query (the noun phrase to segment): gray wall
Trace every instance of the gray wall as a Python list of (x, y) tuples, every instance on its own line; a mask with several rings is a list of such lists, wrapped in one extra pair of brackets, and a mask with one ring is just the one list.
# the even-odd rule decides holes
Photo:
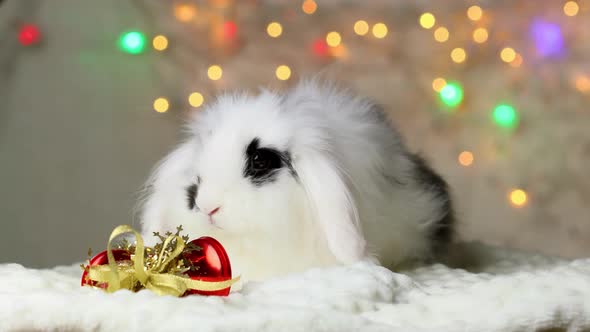
[[(110, 0), (94, 1), (63, 0), (34, 2), (9, 0), (0, 7), (2, 77), (0, 81), (0, 213), (0, 262), (18, 262), (27, 266), (44, 267), (59, 264), (68, 264), (85, 259), (88, 246), (96, 252), (103, 249), (114, 225), (131, 222), (137, 192), (153, 164), (176, 140), (177, 117), (153, 112), (151, 103), (158, 90), (152, 67), (154, 59), (149, 56), (133, 57), (113, 50), (115, 46), (114, 36), (131, 25), (142, 26), (142, 22), (127, 1)], [(11, 22), (21, 10), (20, 5), (32, 5), (24, 11), (25, 19), (38, 22), (44, 29), (44, 43), (37, 49), (23, 48), (14, 43)]]

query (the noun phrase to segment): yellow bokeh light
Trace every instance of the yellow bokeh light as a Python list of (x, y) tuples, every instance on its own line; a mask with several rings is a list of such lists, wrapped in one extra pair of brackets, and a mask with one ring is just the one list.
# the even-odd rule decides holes
[(161, 97), (159, 98), (158, 98), (154, 101), (153, 106), (154, 110), (160, 113), (164, 113), (164, 112), (168, 111), (169, 107), (169, 103), (167, 99), (162, 97)]
[(518, 53), (516, 53), (514, 60), (509, 63), (510, 65), (511, 66), (517, 68), (515, 67), (520, 67), (522, 65), (523, 59), (522, 55)]
[(474, 157), (472, 152), (468, 151), (464, 151), (459, 154), (458, 159), (459, 163), (463, 166), (467, 167), (472, 165), (474, 160)]
[(317, 9), (317, 5), (315, 1), (313, 0), (305, 0), (302, 5), (302, 8), (303, 12), (309, 15), (314, 14)]
[(503, 48), (500, 53), (500, 57), (504, 62), (509, 63), (515, 60), (516, 56), (516, 53), (514, 49), (509, 47), (505, 47), (507, 48)]
[(432, 28), (435, 25), (436, 21), (434, 15), (428, 12), (426, 13), (424, 13), (420, 16), (419, 21), (420, 24), (423, 28), (428, 29)]
[(479, 44), (486, 42), (488, 38), (488, 31), (484, 28), (478, 28), (474, 30), (473, 35), (473, 40), (477, 43), (481, 43)]
[(191, 5), (187, 4), (177, 4), (174, 9), (174, 13), (177, 19), (182, 22), (187, 22), (193, 19), (197, 12), (195, 7)]
[(219, 80), (222, 76), (223, 72), (221, 67), (217, 65), (213, 65), (208, 68), (208, 73), (207, 71), (208, 77), (212, 80)]
[(456, 48), (451, 51), (451, 59), (456, 63), (461, 63), (465, 61), (467, 56), (467, 55), (464, 49), (462, 48)]
[(202, 94), (198, 92), (194, 92), (190, 94), (188, 100), (189, 100), (189, 104), (193, 107), (199, 107), (203, 104), (204, 100), (204, 98)]
[(579, 5), (574, 1), (569, 1), (564, 4), (563, 10), (566, 16), (574, 16), (578, 14), (579, 10)]
[(443, 89), (446, 84), (446, 80), (443, 78), (435, 78), (432, 83), (432, 87), (434, 91), (439, 92)]
[(290, 78), (291, 74), (291, 69), (286, 65), (281, 65), (277, 67), (275, 72), (276, 76), (279, 80), (287, 80)]
[(369, 30), (369, 26), (367, 22), (363, 20), (359, 20), (355, 22), (354, 27), (354, 32), (358, 35), (362, 36), (367, 34)]
[(576, 89), (583, 93), (590, 93), (590, 77), (589, 77), (585, 75), (580, 75), (576, 77), (575, 81), (575, 85)]
[(388, 31), (388, 30), (387, 26), (383, 23), (377, 23), (373, 26), (372, 31), (372, 32), (375, 37), (380, 39), (385, 37), (387, 35)]
[(267, 27), (267, 31), (268, 35), (274, 38), (275, 38), (279, 37), (282, 33), (282, 26), (280, 23), (276, 22), (271, 22)]
[(481, 7), (475, 5), (468, 8), (467, 13), (468, 18), (473, 21), (477, 21), (480, 20), (483, 14)]
[(329, 32), (326, 37), (326, 41), (329, 46), (334, 47), (338, 46), (341, 42), (341, 36), (338, 32), (334, 32), (333, 30), (333, 32)]
[(449, 38), (449, 31), (444, 27), (438, 27), (434, 32), (434, 37), (437, 42), (446, 42)]
[(518, 207), (524, 206), (526, 204), (527, 200), (527, 195), (525, 191), (521, 189), (515, 189), (510, 192), (509, 197), (511, 203)]
[(153, 38), (153, 46), (155, 50), (161, 51), (165, 50), (168, 46), (168, 40), (165, 36), (161, 35), (159, 35)]

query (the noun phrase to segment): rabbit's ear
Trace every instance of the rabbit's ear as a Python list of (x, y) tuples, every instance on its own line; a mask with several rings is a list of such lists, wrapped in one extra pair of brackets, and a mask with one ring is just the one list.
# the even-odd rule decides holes
[(332, 254), (342, 263), (352, 263), (364, 257), (366, 248), (366, 244), (360, 226), (359, 218), (354, 199), (346, 183), (343, 173), (331, 156), (325, 155), (320, 151), (316, 151), (315, 154), (302, 158), (296, 163), (295, 168), (302, 185), (306, 192), (316, 221), (322, 229)]

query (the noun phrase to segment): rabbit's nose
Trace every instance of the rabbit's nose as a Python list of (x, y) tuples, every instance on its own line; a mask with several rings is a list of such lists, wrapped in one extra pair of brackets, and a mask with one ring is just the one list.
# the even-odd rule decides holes
[(207, 213), (210, 217), (211, 216), (218, 212), (220, 208), (221, 207), (217, 207), (211, 210), (211, 211)]

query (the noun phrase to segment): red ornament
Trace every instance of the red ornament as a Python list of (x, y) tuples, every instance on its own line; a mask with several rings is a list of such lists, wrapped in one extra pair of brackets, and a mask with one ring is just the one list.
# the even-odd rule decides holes
[[(94, 256), (90, 261), (89, 265), (93, 266), (100, 265), (104, 265), (108, 264), (108, 256), (106, 250)], [(121, 261), (130, 260), (130, 254), (127, 250), (121, 249), (114, 249), (112, 250), (115, 261)], [(97, 284), (97, 282), (86, 278), (88, 273), (84, 269), (81, 280), (81, 286), (87, 285), (94, 286), (106, 289), (108, 285), (107, 283), (103, 283)]]
[(223, 26), (224, 36), (228, 39), (232, 39), (236, 37), (237, 33), (237, 24), (232, 21), (226, 21)]
[[(232, 280), (231, 275), (232, 275), (230, 262), (227, 253), (221, 244), (213, 238), (205, 236), (189, 242), (201, 248), (200, 250), (190, 251), (186, 251), (182, 253), (185, 258), (192, 262), (197, 270), (187, 272), (187, 275), (194, 280), (210, 281), (215, 282)], [(222, 290), (212, 291), (188, 290), (183, 296), (194, 294), (225, 296), (229, 295), (231, 286)], [(92, 258), (89, 263), (91, 266), (108, 264), (108, 260), (107, 251), (105, 250)], [(121, 249), (114, 249), (112, 250), (115, 261), (121, 261), (130, 260), (130, 254), (127, 250)], [(97, 282), (87, 279), (87, 271), (84, 271), (81, 279), (81, 286), (87, 285), (100, 287), (106, 289), (109, 283), (103, 283), (97, 284)]]
[[(197, 269), (187, 273), (191, 279), (195, 280), (210, 281), (224, 281), (231, 280), (232, 275), (230, 262), (227, 253), (221, 244), (214, 238), (204, 236), (190, 242), (201, 248), (201, 250), (183, 253), (186, 259), (190, 260)], [(216, 295), (221, 296), (227, 296), (230, 291), (230, 287), (216, 291), (210, 291), (188, 290), (186, 294)]]
[(21, 26), (18, 35), (18, 39), (22, 46), (28, 46), (36, 44), (40, 41), (41, 37), (41, 33), (39, 29), (36, 25), (31, 24), (28, 24)]
[(329, 48), (326, 42), (323, 38), (319, 38), (314, 41), (312, 47), (315, 55), (323, 57), (328, 55), (329, 53)]

